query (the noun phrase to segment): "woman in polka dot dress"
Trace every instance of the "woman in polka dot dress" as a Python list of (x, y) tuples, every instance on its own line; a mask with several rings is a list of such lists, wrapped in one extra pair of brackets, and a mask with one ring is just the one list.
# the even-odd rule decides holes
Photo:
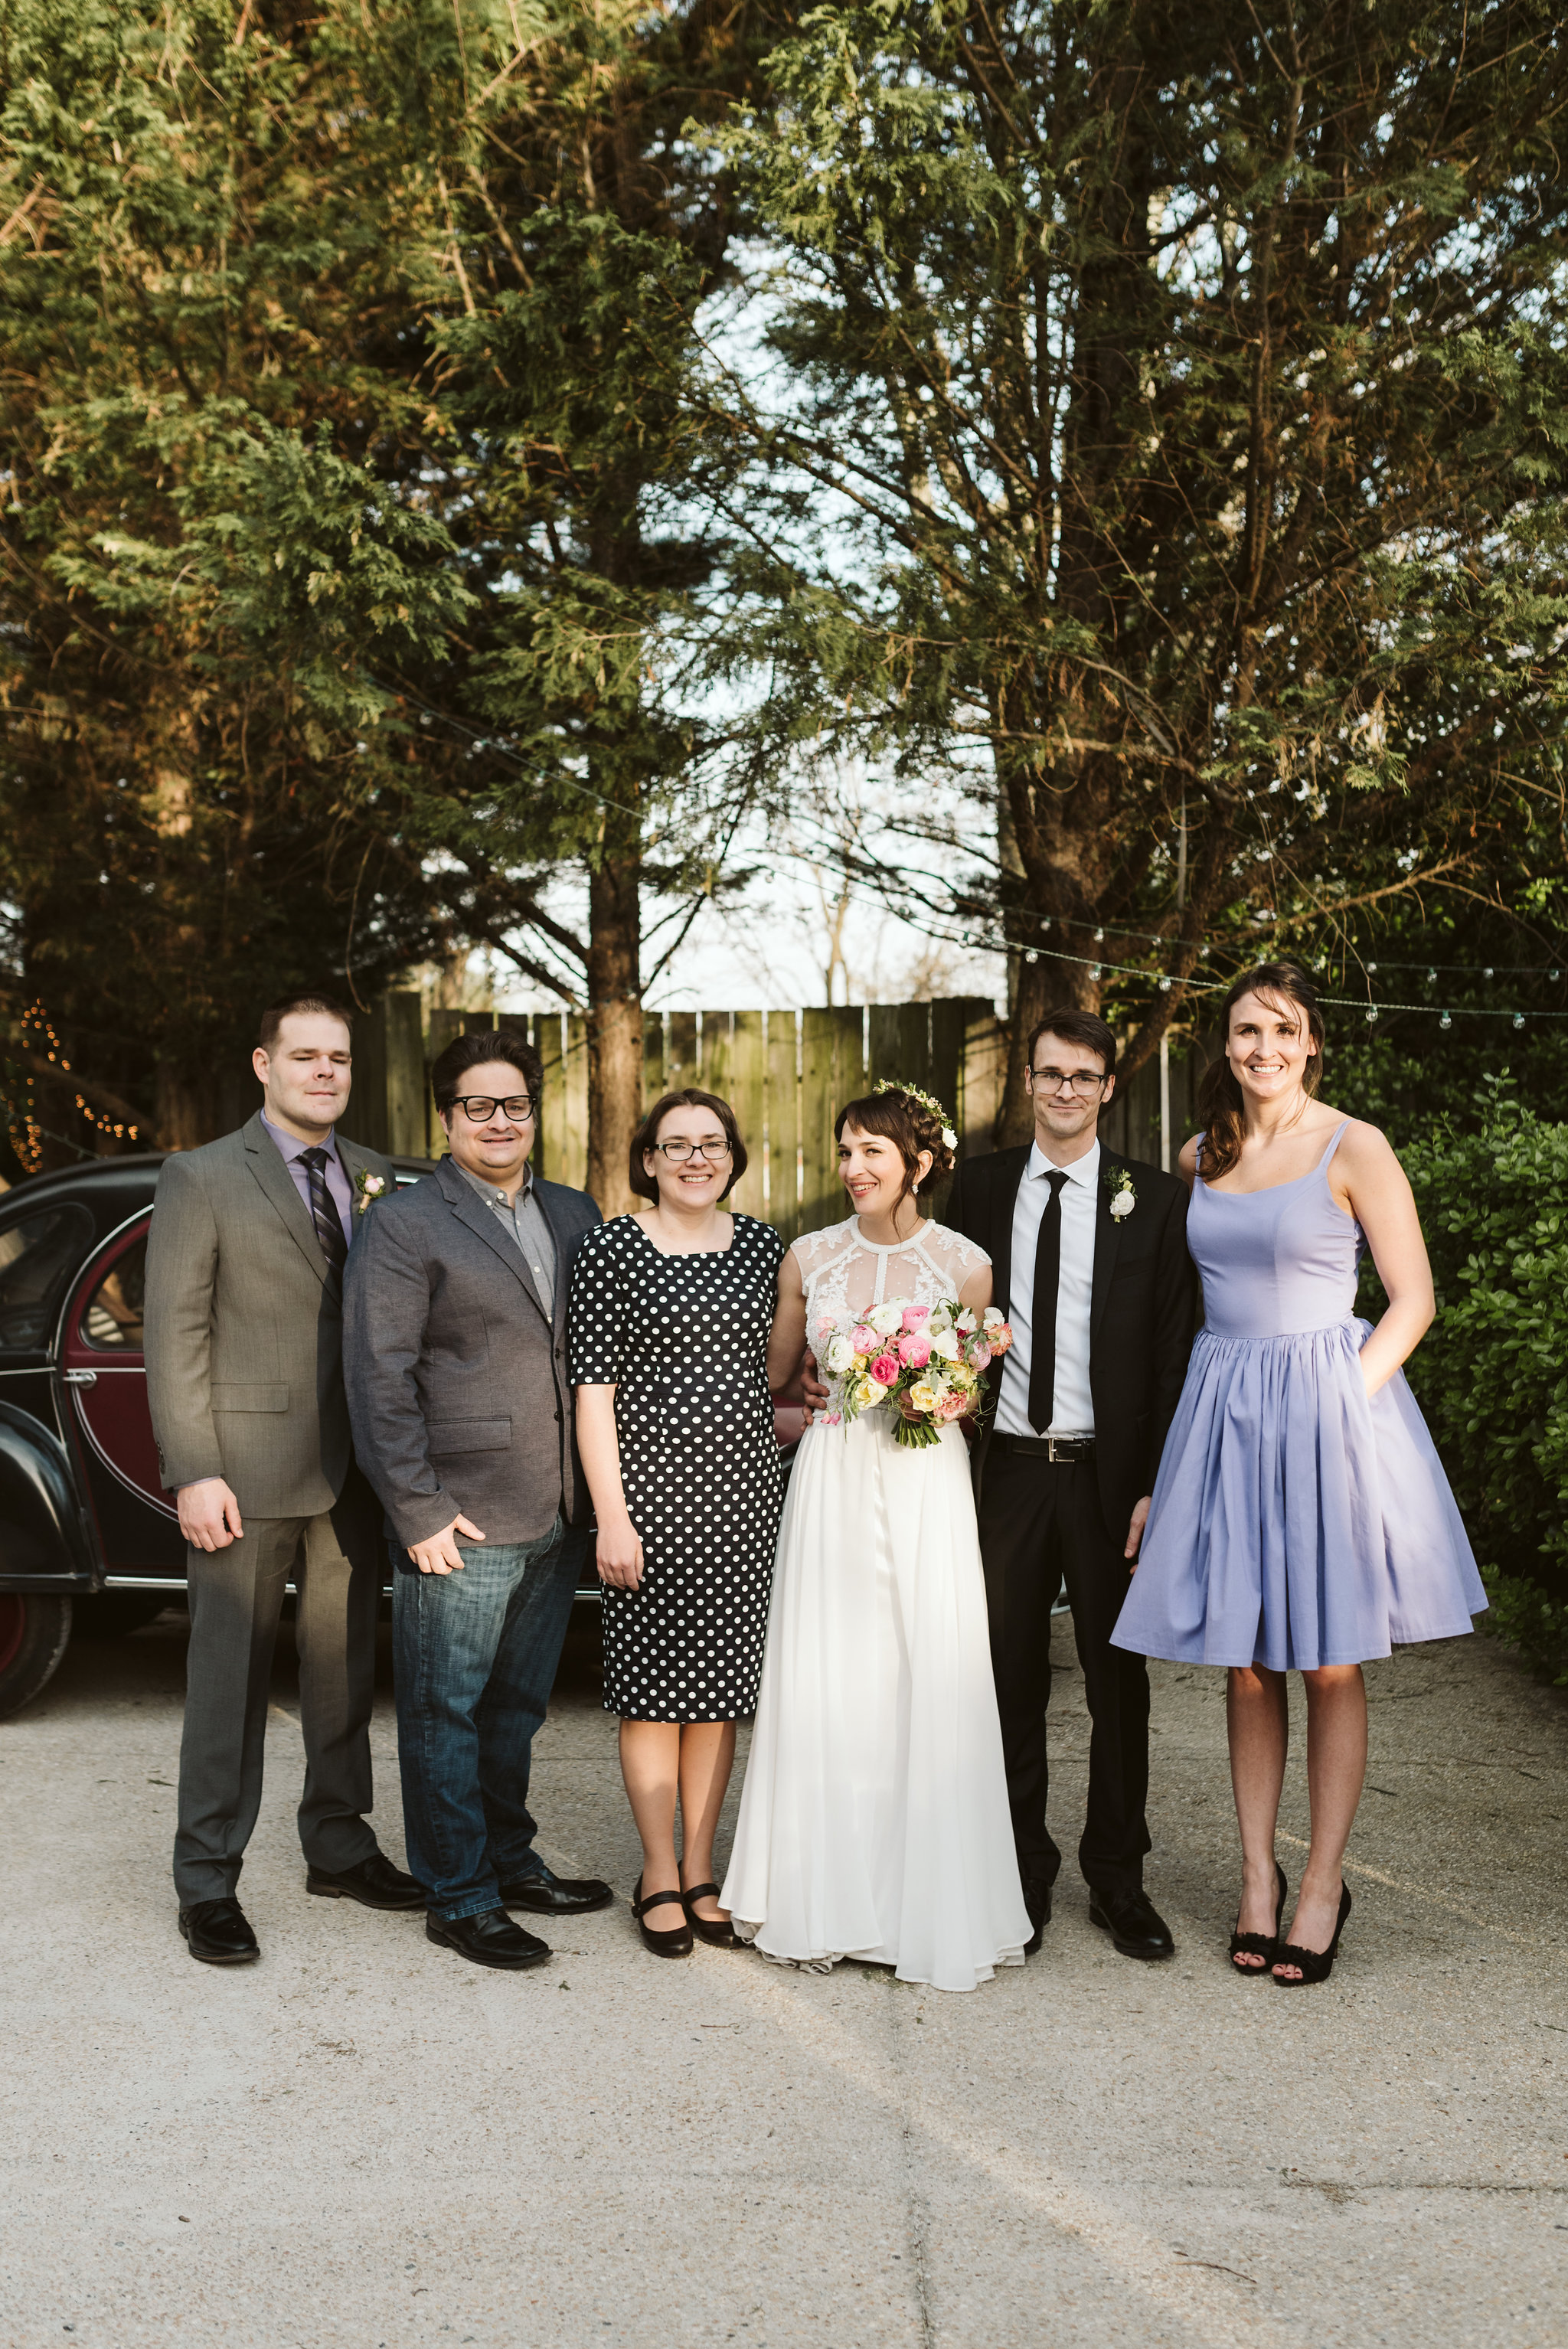
[[(769, 1388), (798, 1371), (800, 1350), (797, 1313), (775, 1334), (784, 1245), (770, 1226), (717, 1205), (747, 1168), (746, 1152), (728, 1103), (689, 1088), (659, 1101), (632, 1140), (630, 1185), (650, 1206), (602, 1225), (583, 1242), (574, 1263), (568, 1319), (580, 1450), (594, 1505), (603, 1619), (604, 1707), (621, 1716), (621, 1766), (645, 1854), (634, 1906), (645, 1946), (665, 1956), (689, 1954), (694, 1935), (727, 1947), (735, 1939), (713, 1880), (713, 1839), (734, 1756), (736, 1719), (755, 1710), (782, 1493)], [(682, 1818), (682, 1856), (674, 1849), (676, 1801)]]

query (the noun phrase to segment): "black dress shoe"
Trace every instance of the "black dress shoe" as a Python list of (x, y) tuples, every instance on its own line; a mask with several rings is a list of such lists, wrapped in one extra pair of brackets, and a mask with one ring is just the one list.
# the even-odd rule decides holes
[(1175, 1945), (1170, 1930), (1141, 1888), (1105, 1892), (1090, 1889), (1089, 1918), (1094, 1924), (1111, 1934), (1115, 1949), (1123, 1955), (1140, 1960), (1162, 1960), (1173, 1956)]
[(256, 1960), (260, 1953), (255, 1936), (236, 1898), (229, 1896), (194, 1903), (179, 1910), (179, 1930), (188, 1942), (191, 1957), (213, 1964), (240, 1964)]
[(425, 1906), (426, 1891), (412, 1876), (397, 1868), (377, 1850), (363, 1860), (344, 1870), (329, 1871), (311, 1866), (307, 1870), (306, 1891), (327, 1898), (348, 1897), (378, 1910), (409, 1910)]
[(428, 1912), (426, 1926), (427, 1938), (480, 1965), (500, 1970), (523, 1970), (546, 1961), (552, 1953), (548, 1944), (513, 1923), (503, 1909), (498, 1909), (454, 1920), (441, 1920)]
[(564, 1916), (598, 1910), (611, 1905), (614, 1898), (611, 1885), (599, 1879), (565, 1879), (537, 1874), (501, 1887), (500, 1896), (503, 1907), (552, 1916)]
[(1037, 1953), (1041, 1949), (1044, 1927), (1050, 1922), (1052, 1914), (1052, 1885), (1044, 1879), (1033, 1878), (1023, 1881), (1023, 1894), (1026, 1909), (1033, 1930), (1023, 1948), (1026, 1956)]

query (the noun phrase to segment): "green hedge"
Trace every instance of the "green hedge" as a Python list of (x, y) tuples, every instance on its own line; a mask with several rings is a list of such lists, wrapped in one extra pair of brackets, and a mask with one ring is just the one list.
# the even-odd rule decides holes
[[(1419, 1209), (1436, 1282), (1439, 1318), (1407, 1370), (1449, 1475), (1494, 1606), (1487, 1628), (1519, 1647), (1535, 1667), (1568, 1683), (1568, 1128), (1517, 1105), (1505, 1081), (1495, 1084), (1485, 1122), (1476, 1133), (1439, 1130), (1400, 1149)], [(1374, 1319), (1384, 1308), (1380, 1286), (1368, 1264), (1365, 1309)]]

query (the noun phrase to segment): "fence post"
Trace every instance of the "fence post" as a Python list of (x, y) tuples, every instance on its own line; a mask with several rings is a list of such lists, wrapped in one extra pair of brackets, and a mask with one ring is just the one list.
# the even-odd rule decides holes
[(767, 1218), (788, 1242), (802, 1229), (799, 1212), (798, 1177), (799, 1139), (797, 1013), (775, 1011), (765, 1014), (765, 1033), (768, 1194)]

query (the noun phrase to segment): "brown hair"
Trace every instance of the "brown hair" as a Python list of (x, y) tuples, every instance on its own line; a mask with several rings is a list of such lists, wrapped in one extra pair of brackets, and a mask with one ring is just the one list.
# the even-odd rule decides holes
[(894, 1143), (904, 1161), (905, 1175), (898, 1204), (919, 1189), (915, 1172), (921, 1153), (929, 1151), (933, 1162), (925, 1180), (939, 1180), (953, 1172), (956, 1154), (944, 1141), (942, 1119), (927, 1104), (901, 1089), (890, 1088), (847, 1103), (836, 1115), (834, 1129), (835, 1140), (841, 1143), (846, 1124)]
[(1243, 1093), (1223, 1051), (1234, 1007), (1247, 994), (1295, 1005), (1301, 1012), (1313, 1047), (1301, 1081), (1307, 1096), (1315, 1095), (1321, 1079), (1325, 1026), (1311, 981), (1297, 964), (1274, 961), (1255, 967), (1234, 980), (1221, 1006), (1222, 1054), (1206, 1068), (1199, 1091), (1198, 1113), (1202, 1137), (1200, 1172), (1207, 1178), (1221, 1177), (1236, 1164), (1241, 1154), (1243, 1117)]
[(1025, 1064), (1032, 1071), (1036, 1048), (1042, 1034), (1052, 1032), (1100, 1056), (1107, 1077), (1116, 1072), (1117, 1041), (1109, 1025), (1094, 1014), (1067, 1006), (1055, 1009), (1037, 1023), (1028, 1039)]
[(540, 1058), (522, 1033), (503, 1028), (473, 1030), (454, 1037), (436, 1058), (429, 1075), (438, 1112), (450, 1112), (459, 1097), (462, 1077), (473, 1068), (494, 1061), (516, 1067), (537, 1112), (542, 1087), (542, 1067)]
[(302, 993), (283, 999), (268, 1007), (260, 1017), (257, 1047), (270, 1055), (275, 1051), (283, 1020), (289, 1016), (298, 1014), (328, 1016), (341, 1022), (347, 1030), (352, 1040), (353, 1024), (351, 1014), (342, 1003), (324, 994)]
[(723, 1099), (699, 1089), (687, 1088), (663, 1096), (645, 1115), (632, 1138), (629, 1154), (629, 1185), (635, 1195), (656, 1203), (659, 1196), (657, 1177), (648, 1173), (644, 1164), (645, 1156), (655, 1148), (661, 1122), (671, 1111), (680, 1108), (706, 1109), (715, 1115), (724, 1130), (732, 1158), (726, 1196), (745, 1174), (749, 1161), (732, 1107)]

